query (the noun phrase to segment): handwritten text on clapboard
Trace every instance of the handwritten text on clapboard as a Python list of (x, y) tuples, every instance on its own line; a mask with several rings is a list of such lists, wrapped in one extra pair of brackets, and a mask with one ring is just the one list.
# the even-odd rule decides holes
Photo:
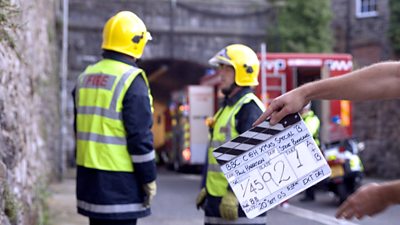
[(284, 130), (278, 134), (226, 163), (221, 168), (229, 182), (247, 216), (252, 218), (264, 212), (301, 191), (324, 179), (330, 175), (330, 169), (302, 120), (289, 128)]

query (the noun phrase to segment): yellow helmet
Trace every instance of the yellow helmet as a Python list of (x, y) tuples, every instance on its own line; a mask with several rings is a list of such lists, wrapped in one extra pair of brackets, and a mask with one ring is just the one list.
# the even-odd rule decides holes
[(221, 64), (231, 65), (235, 71), (235, 83), (239, 86), (257, 86), (259, 83), (258, 78), (260, 63), (256, 54), (252, 49), (244, 45), (240, 44), (232, 44), (219, 51), (214, 57), (209, 60), (209, 63), (214, 66), (217, 66)]
[(140, 58), (142, 55), (147, 41), (152, 39), (150, 34), (147, 30), (145, 25), (141, 19), (135, 14), (131, 12), (127, 11), (121, 11), (109, 19), (106, 23), (103, 30), (103, 36), (102, 49), (111, 50), (129, 55), (135, 58)]

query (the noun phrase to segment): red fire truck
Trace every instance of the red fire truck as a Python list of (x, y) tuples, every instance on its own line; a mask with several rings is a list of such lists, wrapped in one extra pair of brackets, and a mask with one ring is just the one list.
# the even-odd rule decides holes
[[(256, 89), (257, 95), (268, 105), (272, 99), (280, 95), (305, 83), (330, 77), (339, 76), (352, 71), (352, 56), (348, 54), (315, 54), (293, 53), (268, 53), (265, 60), (261, 60), (262, 64), (260, 78), (260, 84)], [(322, 143), (329, 143), (334, 141), (348, 138), (352, 136), (351, 105), (349, 101), (339, 100), (331, 101), (315, 101), (312, 108), (321, 120), (321, 139)]]
[[(352, 56), (348, 54), (319, 54), (297, 53), (269, 53), (263, 58), (259, 55), (261, 66), (259, 80), (260, 85), (256, 87), (255, 92), (263, 101), (267, 107), (271, 100), (284, 93), (305, 83), (330, 77), (339, 76), (352, 71)], [(330, 143), (339, 140), (346, 139), (352, 136), (351, 105), (349, 101), (335, 100), (333, 101), (314, 101), (311, 107), (321, 120), (321, 143)], [(182, 136), (189, 138), (187, 141), (178, 141), (182, 144), (175, 144), (172, 151), (174, 156), (173, 162), (179, 167), (183, 165), (200, 164), (204, 163), (206, 151), (207, 141), (204, 135), (199, 133), (207, 130), (204, 122), (197, 121), (196, 125), (189, 115), (188, 119), (182, 119), (186, 124), (179, 125), (177, 122), (174, 123), (176, 132), (172, 131), (175, 139)], [(213, 100), (210, 99), (210, 93), (208, 96), (207, 104), (202, 104), (203, 114), (211, 115), (216, 112), (219, 99), (223, 96), (219, 94), (218, 87), (220, 81), (218, 74), (212, 73), (204, 76), (201, 80), (199, 88), (208, 86), (207, 93), (212, 92)], [(179, 110), (180, 107), (182, 115), (188, 115), (195, 114), (189, 104), (190, 102), (197, 104), (195, 99), (191, 99), (190, 89), (186, 88), (180, 99), (187, 99), (184, 101), (180, 100), (181, 106), (175, 108)], [(194, 142), (193, 137), (202, 137), (202, 144), (197, 143), (196, 146), (202, 146), (200, 150), (189, 144)], [(201, 151), (201, 154), (194, 153), (194, 151)], [(178, 104), (173, 101), (173, 106)], [(196, 126), (194, 130), (190, 126)]]

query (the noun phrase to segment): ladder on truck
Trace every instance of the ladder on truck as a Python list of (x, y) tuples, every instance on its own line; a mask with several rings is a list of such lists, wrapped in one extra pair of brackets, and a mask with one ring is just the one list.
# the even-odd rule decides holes
[(267, 73), (266, 76), (266, 105), (268, 106), (274, 98), (275, 98), (285, 93), (286, 93), (286, 74), (282, 73)]
[(261, 46), (261, 94), (260, 92), (261, 99), (263, 103), (267, 108), (273, 99), (285, 93), (286, 93), (286, 74), (284, 73), (279, 73), (278, 67), (274, 67), (273, 73), (269, 73), (268, 74), (266, 64), (267, 66), (267, 60), (266, 62), (267, 56), (266, 57), (267, 51), (267, 47), (265, 43), (262, 43)]

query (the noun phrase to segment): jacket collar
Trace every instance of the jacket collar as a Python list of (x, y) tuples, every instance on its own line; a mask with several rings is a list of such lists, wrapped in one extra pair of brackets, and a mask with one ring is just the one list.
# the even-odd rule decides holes
[(136, 60), (136, 59), (132, 57), (125, 54), (124, 54), (117, 52), (109, 50), (104, 50), (102, 54), (103, 58), (106, 59), (110, 59), (122, 62), (132, 66), (137, 67)]
[(249, 87), (244, 87), (233, 96), (229, 98), (226, 95), (224, 101), (224, 106), (230, 106), (234, 105), (237, 101), (245, 95), (249, 93), (251, 93), (254, 91)]

